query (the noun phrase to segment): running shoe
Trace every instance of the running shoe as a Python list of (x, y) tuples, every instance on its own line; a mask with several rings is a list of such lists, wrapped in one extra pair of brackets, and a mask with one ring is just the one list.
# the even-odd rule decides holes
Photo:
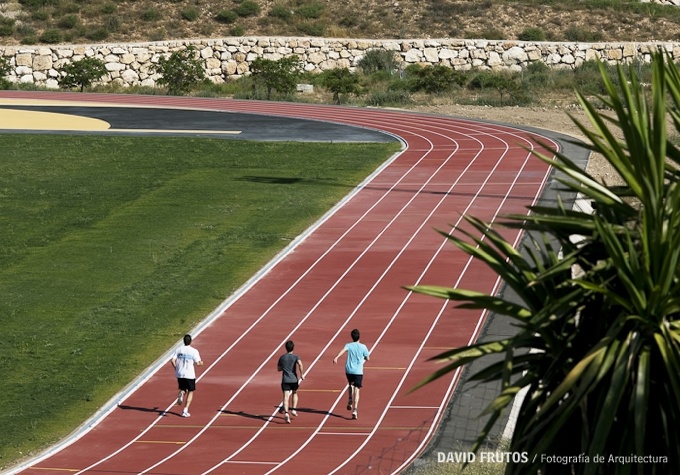
[(299, 416), (298, 415), (296, 410), (294, 408), (292, 411), (291, 409), (291, 414), (295, 417)]
[(177, 405), (182, 405), (184, 393), (180, 393), (177, 399)]
[(185, 408), (182, 413), (182, 417), (188, 418), (189, 416), (190, 418), (190, 414)]
[(288, 413), (285, 414), (285, 419), (286, 423), (290, 424), (291, 422), (291, 421), (290, 417)]

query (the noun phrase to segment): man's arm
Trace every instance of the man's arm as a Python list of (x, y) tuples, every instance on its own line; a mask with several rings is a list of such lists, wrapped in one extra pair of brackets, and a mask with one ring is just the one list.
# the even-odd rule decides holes
[(333, 361), (334, 364), (337, 364), (337, 360), (348, 350), (344, 347), (343, 348), (336, 356)]
[(303, 380), (304, 378), (304, 370), (303, 365), (301, 359), (298, 359), (297, 362), (296, 362), (299, 368), (300, 372), (300, 380)]

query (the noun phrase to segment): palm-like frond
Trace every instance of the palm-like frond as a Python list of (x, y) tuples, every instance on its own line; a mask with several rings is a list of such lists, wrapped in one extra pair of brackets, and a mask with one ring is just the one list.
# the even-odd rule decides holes
[[(626, 183), (618, 188), (599, 183), (562, 154), (535, 154), (559, 171), (557, 179), (565, 189), (581, 193), (595, 204), (595, 214), (568, 209), (559, 200), (556, 207), (533, 206), (529, 215), (509, 215), (494, 226), (521, 228), (532, 233), (521, 251), (515, 249), (488, 223), (466, 216), (471, 231), (456, 229), (446, 236), (455, 246), (491, 267), (520, 298), (520, 303), (473, 291), (432, 286), (415, 286), (409, 290), (458, 302), (460, 307), (488, 310), (500, 318), (511, 318), (518, 331), (513, 337), (449, 350), (435, 358), (445, 365), (420, 385), (490, 354), (503, 356), (471, 376), (476, 381), (501, 381), (500, 392), (484, 413), (490, 416), (474, 448), (478, 449), (495, 422), (523, 388), (528, 392), (521, 405), (509, 451), (529, 452), (529, 464), (508, 463), (507, 473), (680, 473), (680, 438), (675, 428), (680, 419), (680, 184), (680, 150), (667, 139), (667, 119), (680, 131), (680, 71), (661, 53), (653, 54), (653, 79), (649, 90), (622, 66), (617, 69), (619, 88), (601, 67), (606, 96), (598, 98), (611, 112), (603, 113), (582, 95), (576, 94), (591, 126), (576, 123), (589, 141), (591, 151), (603, 155)], [(541, 455), (580, 455), (668, 456), (666, 464), (612, 466), (607, 464), (546, 465)], [(583, 273), (572, 278), (571, 269), (578, 264)], [(571, 242), (575, 233), (583, 238), (577, 243)]]

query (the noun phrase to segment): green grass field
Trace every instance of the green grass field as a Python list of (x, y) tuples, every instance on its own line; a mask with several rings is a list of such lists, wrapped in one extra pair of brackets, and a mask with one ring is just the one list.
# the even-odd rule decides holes
[(6, 378), (0, 403), (0, 467), (5, 467), (68, 434), (126, 384), (174, 344), (277, 253), (401, 147), (397, 144), (326, 144), (262, 143), (209, 139), (43, 135), (0, 135), (0, 316), (3, 325), (0, 340), (0, 373)]

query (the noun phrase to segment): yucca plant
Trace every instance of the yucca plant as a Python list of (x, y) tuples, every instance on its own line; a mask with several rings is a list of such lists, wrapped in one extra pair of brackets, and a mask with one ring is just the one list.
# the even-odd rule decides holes
[[(517, 423), (508, 451), (527, 453), (526, 463), (508, 463), (506, 474), (543, 474), (680, 473), (680, 376), (680, 151), (667, 137), (667, 120), (680, 132), (680, 74), (674, 64), (660, 52), (652, 57), (653, 78), (649, 86), (642, 85), (633, 70), (619, 65), (617, 86), (601, 64), (600, 71), (607, 93), (598, 99), (611, 113), (600, 113), (583, 95), (576, 93), (590, 123), (588, 127), (574, 120), (589, 142), (588, 148), (602, 155), (615, 168), (625, 184), (616, 187), (598, 182), (562, 154), (537, 156), (557, 169), (564, 189), (578, 192), (594, 203), (594, 214), (565, 208), (560, 202), (554, 207), (531, 206), (529, 215), (513, 215), (491, 224), (468, 216), (469, 230), (457, 229), (444, 235), (463, 251), (490, 266), (519, 297), (519, 303), (470, 290), (422, 285), (409, 290), (459, 302), (462, 308), (485, 309), (516, 322), (517, 334), (510, 338), (453, 349), (434, 358), (445, 365), (420, 384), (424, 384), (491, 353), (504, 357), (471, 376), (474, 381), (500, 380), (502, 390), (484, 412), (490, 418), (472, 450), (480, 449), (489, 431), (522, 388), (528, 390), (520, 405)], [(528, 232), (522, 250), (516, 250), (494, 228), (498, 225), (524, 229)], [(614, 129), (621, 131), (624, 140), (617, 140)]]

